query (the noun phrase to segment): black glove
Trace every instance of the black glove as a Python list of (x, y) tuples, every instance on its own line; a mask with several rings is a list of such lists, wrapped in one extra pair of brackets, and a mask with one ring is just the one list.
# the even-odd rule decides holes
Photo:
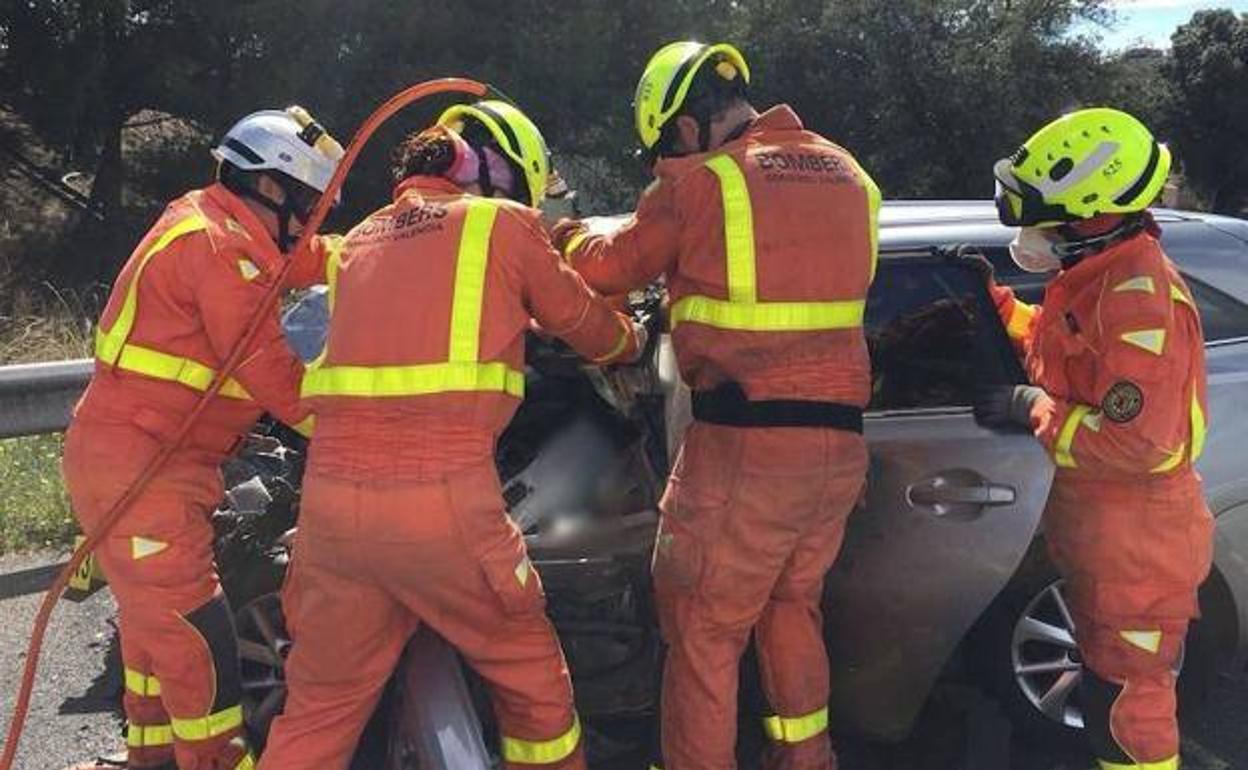
[(987, 427), (1005, 427), (1011, 425), (1018, 425), (1027, 428), (1031, 428), (1031, 411), (1034, 405), (1044, 393), (1043, 389), (1029, 385), (993, 386), (981, 389), (976, 395), (973, 407), (975, 419), (981, 425)]
[(993, 265), (981, 252), (966, 244), (953, 247), (945, 247), (940, 250), (947, 259), (955, 263), (969, 267), (979, 273), (985, 283), (991, 285), (995, 279), (995, 273)]

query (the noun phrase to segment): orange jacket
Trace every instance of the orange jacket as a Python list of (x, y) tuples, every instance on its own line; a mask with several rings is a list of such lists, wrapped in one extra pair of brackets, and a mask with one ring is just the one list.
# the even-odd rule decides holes
[[(217, 183), (174, 200), (135, 249), (120, 273), (100, 320), (96, 341), (96, 372), (76, 411), (76, 419), (135, 424), (160, 438), (168, 438), (197, 400), (244, 330), (253, 310), (278, 274), (285, 259), (259, 220), (241, 200)], [(309, 414), (298, 398), (303, 366), (285, 343), (276, 307), (266, 318), (243, 362), (206, 410), (191, 435), (190, 445), (219, 452), (229, 448), (265, 410), (289, 425), (299, 424)], [(291, 257), (297, 261), (287, 282), (290, 288), (323, 282), (326, 257), (340, 239), (336, 237), (316, 237), (309, 252)]]
[(581, 279), (561, 262), (540, 225), (538, 211), (511, 202), (468, 195), (445, 179), (414, 176), (397, 187), (394, 202), (371, 215), (348, 234), (340, 258), (330, 263), (331, 320), (325, 356), (310, 368), (302, 387), (318, 421), (310, 462), (312, 470), (353, 479), (378, 477), (418, 480), (489, 460), (498, 434), (508, 424), (524, 393), (524, 338), (532, 319), (589, 358), (601, 363), (636, 355), (637, 338), (630, 322), (593, 296)]
[(806, 129), (791, 109), (780, 105), (762, 114), (738, 137), (710, 153), (663, 160), (656, 165), (657, 180), (642, 195), (633, 219), (610, 236), (587, 236), (581, 225), (561, 222), (554, 234), (569, 261), (595, 290), (607, 295), (641, 287), (665, 273), (672, 306), (673, 338), (684, 379), (695, 389), (708, 389), (728, 379), (739, 381), (751, 398), (793, 398), (830, 401), (866, 406), (870, 392), (870, 364), (862, 327), (862, 309), (873, 276), (877, 244), (879, 189), (847, 151)]
[(1207, 410), (1203, 336), (1199, 317), (1186, 284), (1153, 235), (1145, 231), (1061, 272), (1048, 286), (1042, 308), (1024, 304), (1006, 287), (992, 288), (1003, 323), (1024, 355), (1030, 380), (1048, 394), (1033, 407), (1032, 420), (1037, 437), (1052, 454), (1060, 472), (1101, 478), (1150, 476), (1189, 470), (1203, 447)]

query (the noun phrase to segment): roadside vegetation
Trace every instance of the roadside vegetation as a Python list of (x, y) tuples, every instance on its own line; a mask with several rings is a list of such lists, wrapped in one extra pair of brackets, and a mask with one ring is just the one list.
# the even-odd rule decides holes
[[(49, 435), (0, 440), (0, 553), (61, 546), (71, 543), (77, 530), (60, 473), (62, 435)], [(0, 365), (84, 357), (88, 352), (88, 338), (83, 310), (76, 299), (52, 295), (52, 300), (40, 299), (32, 293), (15, 292), (6, 297), (6, 308), (0, 312)]]

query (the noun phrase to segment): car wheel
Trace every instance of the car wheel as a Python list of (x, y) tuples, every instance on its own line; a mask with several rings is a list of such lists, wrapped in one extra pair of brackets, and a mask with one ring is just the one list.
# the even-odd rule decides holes
[[(1025, 741), (1038, 744), (1071, 744), (1083, 741), (1084, 716), (1078, 688), (1085, 669), (1074, 638), (1075, 624), (1065, 594), (1061, 577), (1040, 551), (1028, 560), (982, 618), (970, 637), (971, 665), (980, 683), (1001, 703), (1017, 735)], [(1201, 623), (1193, 623), (1178, 664), (1180, 705), (1184, 708), (1201, 702), (1211, 680), (1208, 674), (1216, 655)]]
[(280, 602), (281, 571), (270, 569), (254, 569), (252, 577), (258, 578), (261, 571), (271, 573), (264, 579), (252, 579), (244, 582), (249, 590), (243, 595), (230, 598), (235, 610), (235, 622), (238, 638), (244, 719), (253, 743), (263, 749), (272, 721), (282, 710), (286, 699), (285, 663), (291, 644)]
[[(237, 568), (225, 581), (232, 606), (236, 608), (235, 621), (239, 649), (243, 715), (249, 737), (257, 752), (263, 752), (273, 720), (282, 713), (286, 699), (285, 664), (292, 645), (281, 606), (280, 591), (286, 569), (285, 554), (272, 560), (260, 559)], [(364, 728), (351, 764), (351, 770), (381, 767), (403, 767), (402, 763), (388, 763), (390, 734), (388, 716), (392, 706), (392, 682), (382, 694), (375, 713)]]

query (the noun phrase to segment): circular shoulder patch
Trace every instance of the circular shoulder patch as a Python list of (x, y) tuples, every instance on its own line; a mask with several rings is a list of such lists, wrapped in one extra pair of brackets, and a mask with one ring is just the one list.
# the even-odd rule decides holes
[(1101, 404), (1103, 413), (1110, 420), (1117, 423), (1125, 423), (1135, 418), (1142, 411), (1143, 403), (1143, 394), (1138, 385), (1128, 381), (1119, 381), (1110, 388), (1105, 395)]

